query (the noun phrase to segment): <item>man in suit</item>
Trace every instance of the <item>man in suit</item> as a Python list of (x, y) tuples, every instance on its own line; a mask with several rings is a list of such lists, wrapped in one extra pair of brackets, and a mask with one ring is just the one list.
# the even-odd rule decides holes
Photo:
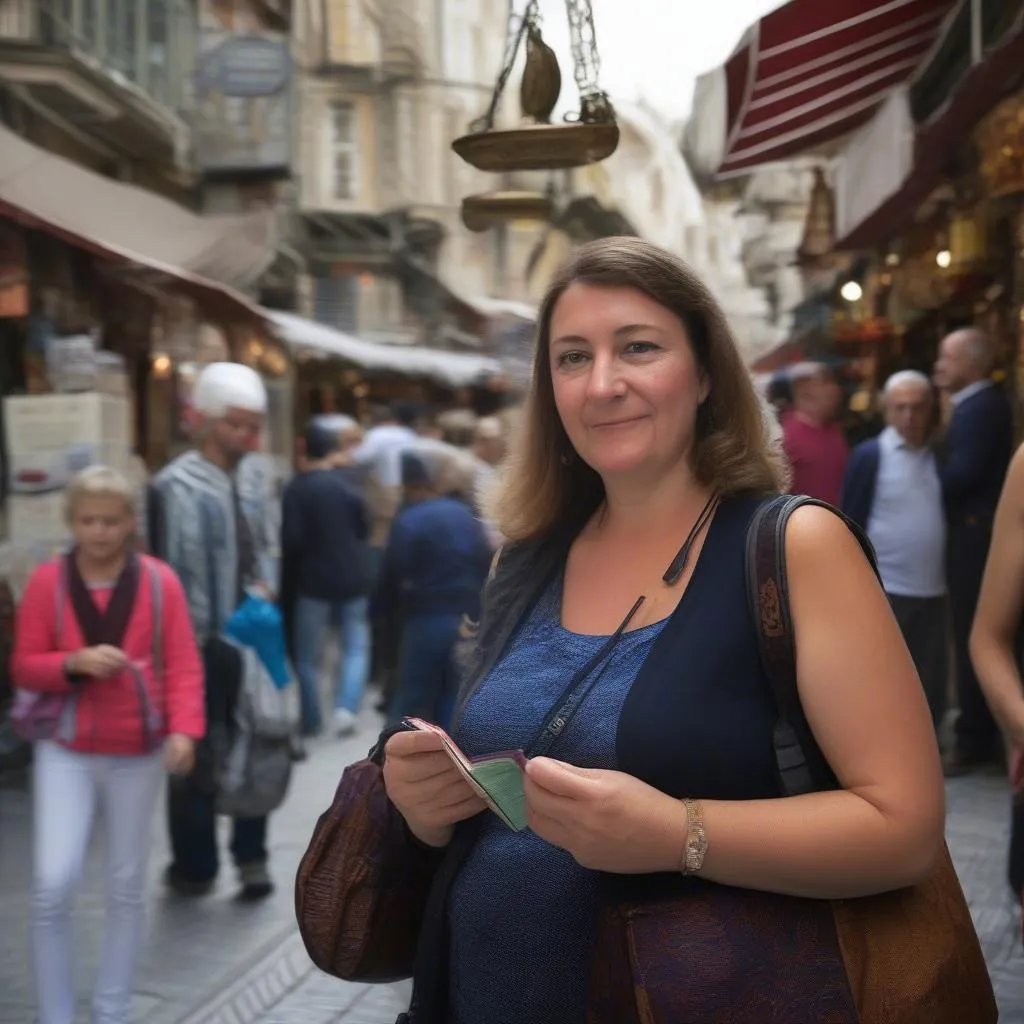
[(945, 571), (947, 531), (937, 461), (930, 444), (935, 398), (929, 378), (916, 370), (903, 370), (890, 377), (883, 390), (886, 427), (878, 437), (862, 442), (852, 451), (845, 476), (841, 509), (865, 530), (875, 549), (881, 580), (921, 679), (935, 725), (939, 726), (945, 713), (948, 682), (948, 626)]
[(939, 470), (948, 527), (947, 564), (955, 653), (958, 703), (960, 711), (955, 730), (955, 744), (946, 759), (947, 775), (963, 774), (1001, 757), (999, 732), (977, 681), (969, 654), (969, 637), (990, 544), (994, 516), (1012, 452), (1013, 428), (1011, 404), (1004, 391), (990, 380), (995, 356), (991, 340), (976, 327), (954, 331), (942, 340), (933, 378), (936, 385), (948, 395), (952, 409)]

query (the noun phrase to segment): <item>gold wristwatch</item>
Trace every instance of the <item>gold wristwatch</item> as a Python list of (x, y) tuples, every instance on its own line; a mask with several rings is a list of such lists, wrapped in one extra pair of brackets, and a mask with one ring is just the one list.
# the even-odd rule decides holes
[(702, 817), (702, 807), (699, 800), (687, 798), (683, 801), (686, 810), (687, 820), (687, 835), (682, 866), (684, 875), (698, 875), (702, 869), (708, 846), (706, 834)]

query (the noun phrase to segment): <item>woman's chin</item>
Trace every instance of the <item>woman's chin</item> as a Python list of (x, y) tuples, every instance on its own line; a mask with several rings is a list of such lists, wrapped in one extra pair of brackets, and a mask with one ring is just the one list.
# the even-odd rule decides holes
[(586, 460), (591, 467), (604, 479), (615, 478), (628, 478), (644, 472), (649, 460), (632, 453), (616, 453), (604, 452)]

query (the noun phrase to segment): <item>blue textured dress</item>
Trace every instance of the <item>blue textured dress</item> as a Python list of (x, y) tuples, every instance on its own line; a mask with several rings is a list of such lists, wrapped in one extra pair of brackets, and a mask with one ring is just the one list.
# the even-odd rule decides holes
[[(450, 898), (450, 1000), (456, 1024), (581, 1024), (585, 1021), (589, 964), (598, 907), (600, 874), (580, 867), (568, 853), (550, 845), (528, 830), (516, 834), (492, 814), (457, 878)], [(527, 746), (570, 679), (596, 654), (608, 637), (572, 633), (561, 626), (562, 575), (557, 576), (518, 630), (507, 652), (462, 709), (456, 740), (469, 756)], [(623, 635), (598, 671), (601, 678), (548, 755), (583, 768), (617, 769), (616, 734), (623, 702), (664, 623), (659, 622)]]

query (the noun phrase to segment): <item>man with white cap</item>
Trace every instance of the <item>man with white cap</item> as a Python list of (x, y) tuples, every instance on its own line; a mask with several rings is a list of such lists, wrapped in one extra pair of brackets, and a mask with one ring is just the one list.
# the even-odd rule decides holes
[[(240, 602), (246, 588), (266, 582), (272, 517), (266, 493), (252, 483), (259, 475), (239, 472), (244, 459), (257, 450), (267, 407), (267, 392), (257, 372), (241, 364), (221, 362), (208, 365), (197, 379), (193, 395), (197, 448), (176, 458), (157, 475), (151, 487), (150, 541), (152, 550), (171, 564), (183, 582), (196, 635), (201, 644), (217, 636)], [(203, 895), (213, 886), (218, 870), (214, 796), (209, 785), (194, 778), (172, 782), (167, 805), (173, 860), (166, 874), (167, 885), (182, 895)], [(266, 817), (234, 820), (231, 851), (239, 872), (244, 899), (261, 899), (273, 890), (267, 870)], [(208, 705), (217, 680), (207, 678)]]

